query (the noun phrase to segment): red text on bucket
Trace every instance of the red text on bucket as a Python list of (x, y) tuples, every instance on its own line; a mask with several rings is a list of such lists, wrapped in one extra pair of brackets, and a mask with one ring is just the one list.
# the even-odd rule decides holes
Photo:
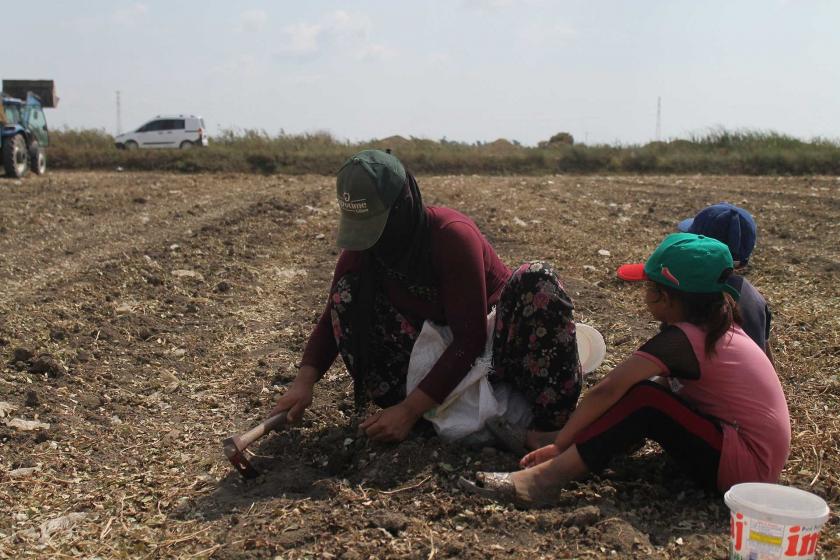
[[(814, 554), (816, 549), (819, 536), (819, 527), (810, 528), (808, 527), (793, 526), (788, 529), (786, 540), (786, 546), (783, 555), (786, 558), (806, 557)], [(745, 541), (744, 528), (745, 524), (743, 520), (744, 516), (740, 512), (731, 516), (731, 522), (730, 526), (733, 548), (737, 552), (742, 551)]]

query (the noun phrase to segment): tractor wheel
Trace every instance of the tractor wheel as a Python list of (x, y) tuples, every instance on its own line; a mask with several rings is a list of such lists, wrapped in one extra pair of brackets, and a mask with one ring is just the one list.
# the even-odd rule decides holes
[(36, 175), (43, 175), (46, 171), (47, 163), (45, 150), (36, 143), (34, 143), (30, 146), (29, 155), (29, 160), (30, 168)]
[(18, 178), (23, 177), (27, 172), (29, 168), (28, 156), (23, 136), (18, 134), (7, 139), (3, 144), (2, 153), (3, 165), (7, 176)]

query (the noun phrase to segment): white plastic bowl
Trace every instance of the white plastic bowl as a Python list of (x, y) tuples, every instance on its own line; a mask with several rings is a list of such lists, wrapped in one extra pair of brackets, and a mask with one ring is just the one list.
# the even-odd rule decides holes
[(576, 336), (578, 349), (579, 359), (584, 373), (589, 373), (595, 370), (602, 362), (606, 354), (606, 345), (603, 336), (592, 326), (582, 323), (576, 323)]

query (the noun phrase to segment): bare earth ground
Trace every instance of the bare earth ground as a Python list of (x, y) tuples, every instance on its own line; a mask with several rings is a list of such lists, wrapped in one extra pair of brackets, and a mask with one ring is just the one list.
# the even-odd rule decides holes
[[(270, 436), (254, 446), (255, 461), (267, 474), (245, 484), (222, 457), (220, 440), (259, 421), (291, 378), (303, 344), (321, 310), (336, 254), (332, 241), (336, 217), (333, 180), (328, 177), (98, 173), (57, 173), (21, 181), (0, 180), (0, 399), (0, 489), (0, 558), (53, 557), (147, 558), (384, 557), (429, 558), (579, 557), (723, 558), (728, 541), (728, 512), (721, 498), (696, 490), (650, 445), (600, 477), (570, 487), (555, 508), (524, 512), (461, 494), (455, 480), (476, 470), (513, 469), (517, 458), (491, 449), (468, 451), (422, 431), (398, 446), (375, 445), (356, 435), (350, 384), (337, 363), (319, 386), (314, 405), (301, 427)], [(781, 481), (823, 495), (835, 512), (825, 527), (818, 552), (826, 558), (840, 556), (840, 486), (838, 399), (840, 392), (840, 178), (651, 177), (503, 177), (449, 176), (419, 178), (428, 203), (454, 206), (473, 217), (510, 266), (532, 258), (553, 261), (576, 298), (577, 320), (595, 325), (608, 340), (608, 357), (589, 382), (601, 376), (656, 330), (643, 311), (638, 288), (615, 280), (615, 266), (645, 257), (676, 222), (708, 204), (726, 200), (746, 206), (757, 216), (761, 235), (748, 277), (772, 303), (777, 364), (791, 407), (794, 447)], [(30, 431), (12, 419), (38, 420), (50, 426)]]

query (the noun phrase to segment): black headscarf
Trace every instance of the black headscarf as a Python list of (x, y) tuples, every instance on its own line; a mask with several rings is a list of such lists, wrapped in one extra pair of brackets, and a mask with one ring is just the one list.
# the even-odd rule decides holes
[(374, 300), (385, 276), (396, 278), (413, 293), (427, 299), (437, 299), (437, 281), (431, 264), (431, 241), (428, 216), (416, 180), (412, 174), (406, 171), (406, 182), (402, 192), (391, 206), (387, 223), (379, 239), (374, 246), (362, 253), (362, 263), (360, 274), (359, 299), (355, 308), (355, 314), (351, 319), (351, 352), (354, 357), (354, 396), (357, 409), (361, 409), (367, 404), (367, 392), (365, 382), (369, 361), (368, 339), (374, 316)]

